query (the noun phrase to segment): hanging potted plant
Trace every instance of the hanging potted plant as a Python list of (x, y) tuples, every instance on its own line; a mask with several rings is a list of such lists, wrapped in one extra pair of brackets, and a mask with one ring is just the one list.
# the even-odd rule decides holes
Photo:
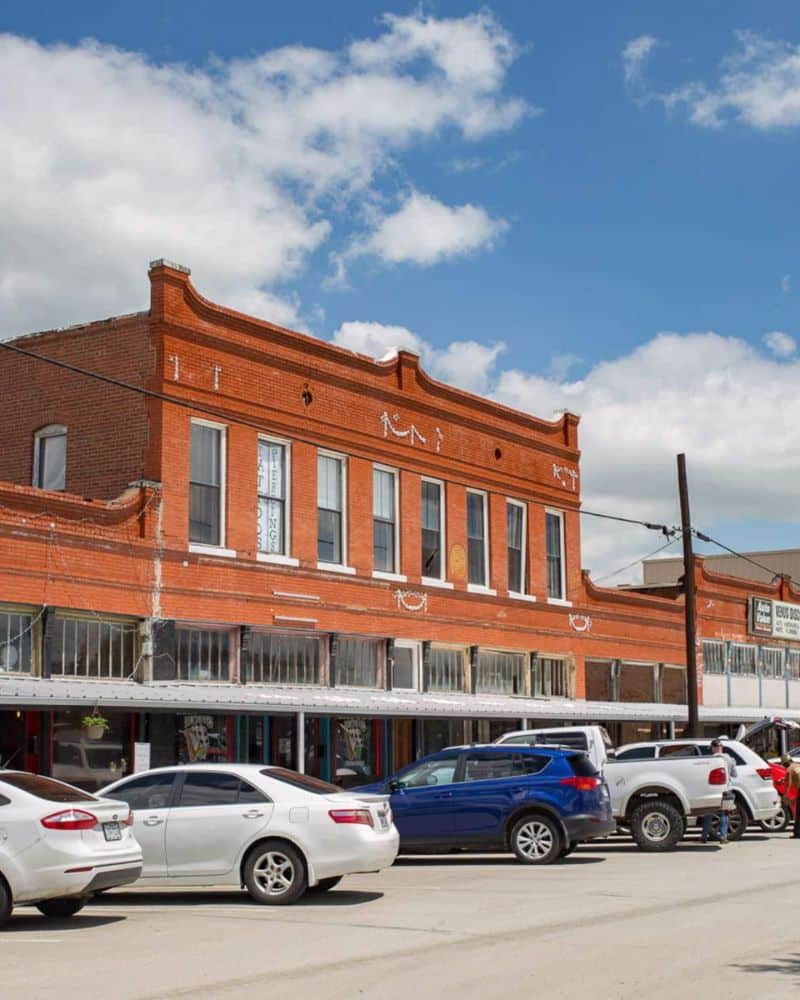
[(106, 731), (110, 728), (110, 724), (106, 718), (100, 714), (96, 708), (91, 713), (83, 717), (82, 721), (82, 725), (86, 735), (89, 740), (97, 740), (102, 739)]

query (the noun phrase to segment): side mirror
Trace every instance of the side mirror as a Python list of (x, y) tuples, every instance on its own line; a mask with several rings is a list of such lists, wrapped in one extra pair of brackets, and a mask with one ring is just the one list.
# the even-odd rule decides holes
[(403, 782), (396, 779), (391, 779), (388, 784), (389, 791), (393, 793), (403, 790), (405, 786)]
[(616, 758), (616, 749), (606, 749), (606, 755), (607, 759), (612, 760)]

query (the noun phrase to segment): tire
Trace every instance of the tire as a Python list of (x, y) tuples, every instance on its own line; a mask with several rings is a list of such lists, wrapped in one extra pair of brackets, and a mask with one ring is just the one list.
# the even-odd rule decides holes
[(512, 829), (510, 837), (510, 846), (518, 861), (528, 865), (544, 865), (553, 863), (559, 856), (563, 846), (561, 831), (556, 822), (547, 816), (538, 813), (521, 818)]
[(0, 929), (9, 921), (13, 907), (13, 903), (10, 890), (4, 879), (0, 875)]
[(641, 850), (651, 852), (661, 852), (673, 849), (682, 838), (685, 830), (684, 818), (680, 810), (671, 803), (663, 799), (653, 799), (642, 803), (635, 807), (630, 816), (631, 833), (635, 842)]
[(322, 879), (314, 886), (310, 886), (307, 891), (310, 893), (319, 893), (326, 892), (336, 887), (341, 881), (343, 876), (336, 876), (338, 877), (333, 877)]
[(36, 907), (45, 917), (62, 919), (70, 917), (79, 912), (85, 905), (87, 901), (86, 897), (72, 897), (68, 898), (58, 898), (45, 900), (36, 904)]
[(773, 818), (758, 822), (761, 829), (768, 833), (780, 833), (785, 831), (789, 826), (792, 821), (791, 813), (782, 803), (778, 812)]
[(250, 852), (245, 862), (243, 874), (245, 885), (249, 894), (253, 900), (262, 905), (288, 905), (297, 901), (307, 889), (307, 877), (304, 861), (298, 850), (288, 843), (276, 840), (269, 840), (255, 846)]
[(563, 858), (568, 856), (574, 852), (578, 845), (578, 842), (574, 841), (570, 841), (569, 844), (561, 848), (558, 857)]
[[(750, 821), (749, 815), (745, 806), (737, 799), (736, 808), (729, 813), (729, 828), (727, 838), (728, 842), (738, 841), (743, 837), (748, 825)], [(712, 836), (718, 836), (719, 828), (719, 821), (716, 817), (712, 823)]]

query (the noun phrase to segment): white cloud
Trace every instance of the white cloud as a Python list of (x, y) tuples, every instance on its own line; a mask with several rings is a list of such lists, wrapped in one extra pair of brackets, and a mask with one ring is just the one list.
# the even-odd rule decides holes
[(529, 110), (523, 101), (505, 94), (506, 74), (515, 53), (512, 38), (487, 14), (440, 20), (419, 15), (387, 18), (376, 38), (336, 51), (294, 46), (196, 68), (180, 64), (155, 65), (142, 56), (95, 42), (48, 46), (9, 35), (0, 35), (0, 69), (4, 80), (14, 81), (14, 99), (0, 101), (0, 336), (142, 307), (146, 261), (163, 256), (189, 265), (202, 291), (232, 306), (286, 322), (299, 322), (300, 304), (283, 291), (326, 241), (344, 242), (363, 206), (375, 203), (383, 173), (398, 169), (401, 154), (446, 133), (450, 141), (472, 141), (514, 127)]
[[(516, 369), (497, 370), (503, 346), (466, 342), (437, 348), (404, 327), (347, 323), (335, 333), (336, 342), (380, 357), (395, 342), (420, 354), (424, 366), (436, 377), (491, 396), (503, 403), (548, 419), (564, 408), (580, 414), (581, 485), (584, 508), (673, 525), (679, 522), (676, 477), (676, 454), (686, 452), (694, 523), (714, 535), (713, 525), (725, 522), (727, 530), (723, 540), (731, 542), (730, 525), (753, 518), (798, 524), (797, 497), (800, 491), (800, 360), (782, 355), (778, 359), (739, 339), (712, 333), (661, 333), (628, 354), (595, 364), (580, 380)], [(665, 540), (656, 532), (588, 517), (582, 518), (583, 563), (599, 577), (655, 550)], [(609, 585), (641, 578), (636, 568), (610, 580)]]
[(790, 335), (781, 331), (773, 331), (766, 334), (763, 339), (766, 345), (773, 354), (779, 358), (788, 358), (795, 354), (797, 349), (797, 345), (795, 339)]
[(800, 47), (783, 41), (772, 41), (750, 31), (736, 32), (738, 47), (721, 61), (719, 80), (714, 84), (695, 80), (668, 92), (651, 94), (669, 109), (685, 105), (693, 123), (706, 127), (719, 127), (734, 119), (761, 130), (800, 126)]
[(622, 52), (623, 71), (626, 84), (634, 85), (639, 83), (644, 65), (651, 52), (658, 45), (658, 40), (650, 34), (644, 34), (628, 42)]
[(500, 235), (508, 229), (505, 219), (491, 217), (482, 207), (473, 205), (449, 206), (428, 195), (413, 190), (397, 211), (381, 218), (368, 238), (355, 241), (351, 256), (371, 254), (390, 264), (410, 262), (425, 266), (437, 263), (445, 259), (469, 254), (492, 247)]
[(782, 278), (780, 283), (781, 289), (785, 293), (789, 293), (791, 290), (791, 274), (785, 274)]
[(452, 342), (444, 349), (437, 349), (405, 327), (382, 324), (377, 322), (350, 321), (342, 324), (332, 337), (335, 344), (378, 359), (385, 358), (393, 349), (405, 349), (419, 356), (423, 366), (433, 377), (476, 393), (485, 393), (488, 389), (497, 359), (506, 347), (503, 343), (483, 344), (473, 341)]

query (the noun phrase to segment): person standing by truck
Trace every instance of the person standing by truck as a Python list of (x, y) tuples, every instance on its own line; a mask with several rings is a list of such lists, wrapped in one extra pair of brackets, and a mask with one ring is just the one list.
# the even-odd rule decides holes
[[(719, 739), (713, 739), (710, 744), (711, 754), (720, 756), (727, 772), (726, 792), (729, 791), (731, 782), (736, 773), (735, 763), (732, 757), (724, 752), (723, 745)], [(718, 838), (719, 844), (728, 844), (729, 815), (727, 811), (723, 809), (718, 816), (719, 823)], [(701, 842), (706, 843), (711, 838), (714, 815), (708, 815), (703, 817), (702, 825)]]
[(782, 763), (786, 768), (786, 792), (790, 807), (794, 807), (794, 826), (793, 837), (800, 840), (800, 764), (792, 760), (793, 759), (787, 754), (782, 757)]

